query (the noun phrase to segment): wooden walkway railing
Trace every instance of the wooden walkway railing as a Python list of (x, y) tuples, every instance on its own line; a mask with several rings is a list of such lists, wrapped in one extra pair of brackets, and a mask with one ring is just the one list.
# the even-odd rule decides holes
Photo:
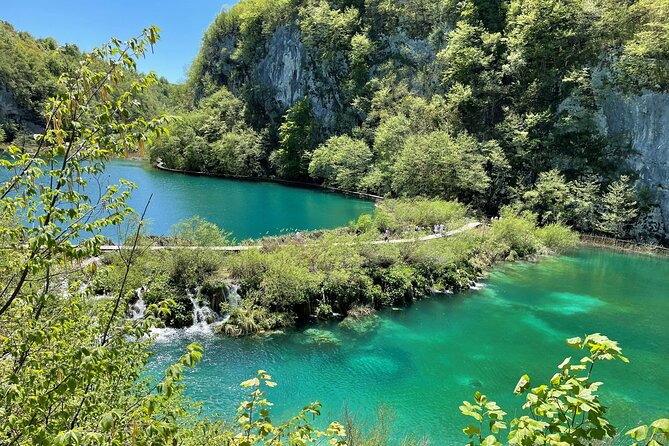
[(645, 244), (628, 240), (618, 239), (599, 235), (585, 234), (580, 234), (580, 239), (582, 244), (590, 246), (602, 247), (621, 250), (625, 251), (645, 253), (656, 253), (665, 255), (669, 255), (669, 248), (659, 245)]

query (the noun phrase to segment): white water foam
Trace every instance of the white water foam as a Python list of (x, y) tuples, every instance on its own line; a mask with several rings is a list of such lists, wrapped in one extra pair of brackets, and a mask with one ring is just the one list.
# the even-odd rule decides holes
[[(229, 320), (230, 315), (228, 314), (221, 316), (206, 304), (201, 303), (198, 297), (199, 291), (197, 289), (195, 294), (188, 292), (188, 296), (192, 306), (192, 315), (193, 323), (190, 327), (178, 329), (169, 327), (161, 328), (152, 328), (151, 333), (154, 337), (156, 342), (170, 342), (179, 338), (196, 336), (200, 337), (204, 336), (208, 337), (214, 334), (216, 326), (223, 324)], [(146, 303), (143, 298), (143, 290), (140, 288), (136, 290), (138, 298), (134, 303), (129, 306), (129, 320), (139, 320), (145, 317), (146, 307)], [(238, 285), (231, 284), (228, 288), (228, 291), (226, 300), (233, 310), (241, 305), (241, 298), (238, 293)]]

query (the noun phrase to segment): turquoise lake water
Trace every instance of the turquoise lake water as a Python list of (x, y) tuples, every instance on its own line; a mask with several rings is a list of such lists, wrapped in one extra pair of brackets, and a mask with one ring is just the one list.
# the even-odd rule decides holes
[[(132, 193), (128, 204), (140, 214), (152, 196), (147, 212), (148, 229), (151, 235), (168, 235), (173, 225), (197, 215), (230, 232), (237, 241), (299, 230), (331, 229), (342, 226), (364, 214), (374, 212), (374, 202), (319, 190), (287, 186), (269, 182), (245, 181), (171, 173), (152, 168), (147, 162), (116, 160), (108, 163), (105, 172), (98, 177), (89, 179), (89, 185), (85, 191), (96, 201), (100, 190), (104, 191), (108, 185), (117, 184), (121, 178), (134, 182), (138, 186)], [(107, 228), (102, 234), (116, 241), (120, 236), (116, 228)], [(7, 171), (0, 171), (0, 181), (5, 181), (8, 177)], [(124, 229), (121, 233), (121, 239), (128, 232)]]
[(244, 392), (237, 385), (261, 368), (272, 373), (279, 385), (268, 396), (275, 403), (274, 416), (285, 419), (308, 402), (319, 399), (324, 405), (323, 419), (339, 419), (346, 406), (362, 420), (371, 422), (380, 404), (394, 410), (396, 439), (410, 432), (427, 435), (434, 444), (464, 444), (467, 438), (459, 431), (468, 421), (458, 412), (458, 405), (480, 389), (511, 415), (519, 414), (522, 400), (511, 393), (520, 375), (528, 373), (535, 384), (549, 380), (564, 357), (579, 354), (565, 345), (564, 338), (598, 332), (619, 341), (631, 363), (612, 362), (597, 365), (593, 375), (606, 383), (601, 390), (602, 400), (610, 407), (609, 418), (621, 427), (669, 415), (669, 259), (630, 255), (598, 250), (580, 250), (571, 255), (541, 260), (538, 264), (522, 263), (501, 266), (486, 280), (484, 288), (460, 294), (434, 296), (400, 311), (383, 311), (377, 328), (360, 336), (331, 324), (317, 326), (340, 340), (340, 344), (317, 344), (309, 335), (300, 331), (264, 339), (235, 339), (174, 332), (157, 341), (150, 372), (154, 374), (176, 359), (190, 341), (196, 340), (205, 346), (204, 361), (187, 375), (187, 395), (204, 402), (205, 413), (230, 417)]
[(136, 211), (141, 212), (151, 194), (153, 195), (147, 214), (150, 220), (150, 233), (154, 235), (166, 235), (174, 224), (196, 215), (204, 218), (231, 232), (237, 240), (266, 235), (276, 235), (286, 231), (336, 228), (346, 224), (360, 215), (373, 212), (374, 204), (369, 201), (321, 191), (286, 186), (267, 182), (254, 182), (178, 174), (161, 171), (139, 162), (118, 160), (109, 163), (102, 180), (103, 184), (116, 183), (120, 177), (136, 182), (138, 188), (133, 191), (130, 203)]

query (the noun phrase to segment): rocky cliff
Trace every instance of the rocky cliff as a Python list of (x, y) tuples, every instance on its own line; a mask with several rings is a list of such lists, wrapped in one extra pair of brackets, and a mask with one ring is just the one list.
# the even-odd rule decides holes
[(640, 185), (647, 187), (658, 207), (642, 224), (644, 233), (668, 234), (669, 230), (669, 94), (651, 93), (629, 96), (610, 90), (604, 94), (601, 104), (604, 117), (605, 131), (612, 136), (622, 134), (628, 137), (635, 152), (630, 161), (639, 174)]

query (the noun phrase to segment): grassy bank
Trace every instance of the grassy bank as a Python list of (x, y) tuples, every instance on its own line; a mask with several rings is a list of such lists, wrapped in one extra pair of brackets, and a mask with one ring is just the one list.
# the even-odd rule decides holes
[[(419, 240), (432, 233), (435, 224), (447, 231), (459, 228), (476, 219), (461, 203), (433, 200), (388, 200), (381, 203), (374, 215), (364, 215), (346, 227), (328, 231), (316, 231), (306, 234), (264, 238), (254, 242), (263, 248), (231, 253), (184, 249), (161, 251), (143, 250), (137, 258), (128, 289), (141, 289), (148, 305), (169, 298), (171, 312), (162, 317), (167, 326), (181, 327), (193, 324), (191, 296), (195, 296), (219, 313), (228, 313), (231, 317), (219, 329), (231, 336), (253, 334), (297, 324), (314, 319), (344, 318), (345, 323), (352, 324), (379, 308), (409, 305), (416, 299), (435, 291), (456, 291), (468, 288), (496, 262), (530, 258), (537, 255), (564, 251), (576, 243), (577, 235), (562, 225), (538, 226), (534, 214), (515, 214), (508, 210), (490, 224), (449, 237)], [(199, 221), (197, 225), (181, 225), (187, 232), (175, 232), (174, 237), (184, 243), (210, 245), (225, 240), (224, 234), (211, 224)], [(95, 293), (103, 294), (117, 285), (122, 268), (117, 253), (105, 256), (103, 269), (97, 273), (93, 288)], [(240, 300), (232, 305), (228, 302), (229, 283), (238, 285)], [(417, 241), (401, 243), (382, 242), (386, 238)], [(136, 298), (136, 291), (128, 294), (129, 303)]]

